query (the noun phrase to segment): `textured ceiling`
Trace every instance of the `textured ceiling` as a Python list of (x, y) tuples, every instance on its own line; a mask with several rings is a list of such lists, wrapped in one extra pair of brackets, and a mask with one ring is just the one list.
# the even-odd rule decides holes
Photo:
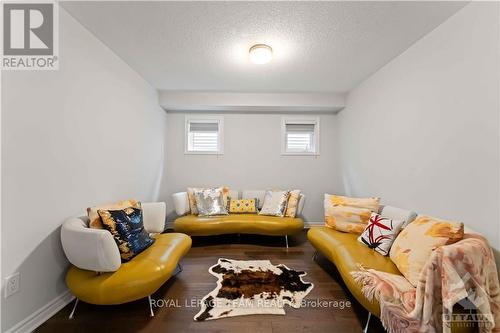
[[(464, 2), (198, 2), (77, 2), (62, 2), (63, 7), (153, 85), (157, 89), (259, 92), (343, 92), (348, 91), (464, 6)], [(265, 65), (253, 65), (248, 60), (248, 48), (255, 43), (268, 43), (274, 50), (274, 61)]]

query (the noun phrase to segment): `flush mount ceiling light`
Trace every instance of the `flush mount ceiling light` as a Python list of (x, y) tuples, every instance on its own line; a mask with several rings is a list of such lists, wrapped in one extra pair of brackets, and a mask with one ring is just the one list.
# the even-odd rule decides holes
[(255, 45), (254, 45), (249, 49), (250, 59), (254, 64), (265, 64), (271, 61), (273, 57), (273, 52), (271, 47), (265, 44), (257, 44)]

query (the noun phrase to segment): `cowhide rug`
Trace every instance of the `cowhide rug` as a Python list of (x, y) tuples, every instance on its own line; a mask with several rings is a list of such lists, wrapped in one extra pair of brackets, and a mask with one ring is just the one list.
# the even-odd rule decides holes
[(197, 321), (211, 320), (229, 317), (256, 314), (274, 314), (285, 315), (284, 305), (287, 304), (295, 308), (300, 308), (302, 300), (313, 288), (313, 284), (302, 280), (306, 273), (302, 271), (295, 271), (284, 265), (275, 266), (268, 260), (245, 261), (220, 258), (217, 264), (209, 268), (209, 272), (218, 278), (217, 287), (202, 299), (200, 312), (193, 317)]

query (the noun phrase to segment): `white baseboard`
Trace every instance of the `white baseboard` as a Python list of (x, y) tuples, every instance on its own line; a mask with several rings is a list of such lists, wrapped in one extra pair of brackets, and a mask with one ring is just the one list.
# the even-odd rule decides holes
[(32, 332), (38, 327), (59, 311), (76, 298), (68, 291), (66, 291), (61, 294), (23, 320), (6, 331), (6, 333), (25, 333)]

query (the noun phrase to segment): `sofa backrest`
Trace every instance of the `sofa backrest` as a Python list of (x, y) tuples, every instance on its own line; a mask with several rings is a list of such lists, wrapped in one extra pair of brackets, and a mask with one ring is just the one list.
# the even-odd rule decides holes
[[(82, 269), (100, 272), (109, 272), (116, 271), (121, 265), (121, 260), (119, 250), (111, 233), (104, 229), (97, 229), (89, 228), (89, 220), (87, 216), (81, 216), (79, 217), (71, 217), (65, 220), (61, 228), (61, 240), (64, 251), (69, 261), (74, 265)], [(160, 233), (165, 230), (166, 206), (164, 202), (142, 202), (143, 219), (144, 229), (150, 233)]]
[[(188, 197), (187, 192), (179, 192), (172, 195), (175, 210), (177, 215), (180, 216), (190, 213), (190, 209)], [(262, 208), (266, 190), (245, 190), (241, 191), (241, 198), (238, 190), (230, 190), (229, 197), (236, 199), (243, 198), (241, 199), (257, 198), (259, 202), (258, 207), (259, 209)], [(301, 215), (304, 207), (305, 201), (305, 195), (301, 194), (299, 200), (297, 210), (297, 216)]]
[(242, 191), (242, 199), (250, 199), (257, 198), (258, 200), (258, 208), (261, 209), (263, 205), (265, 194), (266, 191), (264, 190), (246, 190)]
[(395, 220), (403, 220), (404, 222), (402, 228), (406, 227), (407, 225), (415, 220), (418, 214), (416, 212), (403, 209), (387, 205), (382, 207), (380, 211), (380, 215)]

